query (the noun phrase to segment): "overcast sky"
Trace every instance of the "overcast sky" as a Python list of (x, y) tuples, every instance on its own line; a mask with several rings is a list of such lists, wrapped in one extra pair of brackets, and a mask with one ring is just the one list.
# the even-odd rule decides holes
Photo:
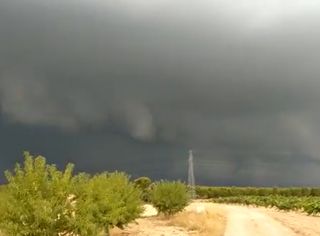
[(165, 178), (186, 180), (188, 149), (194, 149), (196, 182), (200, 184), (235, 185), (320, 185), (320, 1), (313, 0), (144, 0), (0, 0), (0, 171), (13, 167), (15, 161), (21, 161), (23, 149), (46, 156), (49, 162), (55, 162), (61, 168), (68, 162), (75, 162), (77, 171), (125, 170), (134, 177), (147, 175), (155, 179)]

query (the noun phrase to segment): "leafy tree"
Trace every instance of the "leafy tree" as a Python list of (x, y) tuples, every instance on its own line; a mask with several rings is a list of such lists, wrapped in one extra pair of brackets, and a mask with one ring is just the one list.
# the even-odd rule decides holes
[(73, 165), (69, 163), (64, 171), (59, 171), (55, 165), (47, 165), (44, 157), (40, 156), (34, 157), (27, 152), (23, 154), (25, 159), (22, 167), (17, 163), (13, 172), (7, 171), (5, 173), (8, 183), (5, 191), (7, 200), (3, 204), (0, 219), (0, 228), (7, 235), (35, 236), (40, 235), (46, 236), (57, 235), (62, 232), (72, 232), (72, 228), (69, 227), (68, 221), (72, 207), (67, 200), (70, 195)]
[(151, 201), (154, 206), (158, 211), (160, 213), (167, 215), (172, 215), (176, 213), (181, 211), (188, 205), (189, 199), (188, 189), (186, 185), (178, 181), (171, 182), (167, 181), (161, 181), (156, 183), (152, 191), (151, 196)]
[(142, 211), (139, 191), (124, 173), (105, 173), (91, 177), (90, 175), (82, 173), (76, 176), (72, 175), (73, 169), (73, 165), (69, 163), (64, 171), (59, 171), (55, 165), (48, 165), (44, 157), (40, 156), (34, 157), (25, 151), (23, 167), (17, 163), (13, 172), (7, 171), (5, 172), (8, 183), (1, 195), (1, 200), (0, 228), (5, 235), (22, 236), (83, 235), (90, 236), (95, 236), (104, 231), (108, 234), (109, 228), (115, 226), (122, 227), (139, 216)]
[[(121, 228), (138, 217), (142, 211), (140, 196), (140, 192), (129, 180), (128, 176), (124, 173), (118, 172), (112, 173), (104, 173), (96, 175), (91, 178), (83, 174), (79, 176), (75, 179), (77, 190), (75, 191), (77, 207), (74, 220), (78, 227), (77, 233), (81, 235), (96, 235), (100, 230), (104, 230), (107, 234), (109, 232), (109, 228), (116, 226)], [(87, 214), (88, 210), (90, 211), (89, 221), (82, 222)], [(90, 224), (94, 224), (91, 227)]]
[(150, 202), (151, 186), (152, 182), (150, 178), (146, 177), (140, 177), (134, 180), (134, 184), (137, 188), (141, 190), (141, 199), (145, 202)]

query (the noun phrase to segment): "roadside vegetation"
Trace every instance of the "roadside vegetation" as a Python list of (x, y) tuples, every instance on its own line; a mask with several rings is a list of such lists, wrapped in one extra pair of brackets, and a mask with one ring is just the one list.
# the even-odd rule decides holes
[(27, 152), (23, 154), (25, 158), (23, 165), (17, 164), (13, 171), (6, 171), (6, 176), (8, 184), (2, 187), (0, 208), (1, 212), (0, 217), (0, 226), (1, 232), (5, 235), (38, 236), (67, 235), (80, 235), (95, 236), (101, 233), (108, 235), (109, 229), (113, 227), (122, 227), (129, 223), (138, 217), (142, 211), (140, 196), (140, 190), (136, 188), (133, 183), (129, 181), (129, 177), (124, 173), (119, 172), (98, 174), (93, 176), (83, 173), (77, 175), (73, 175), (73, 164), (68, 164), (64, 170), (58, 170), (56, 166), (47, 164), (45, 158), (41, 156), (34, 157)]
[(65, 235), (71, 236), (82, 235), (88, 236), (109, 235), (110, 229), (115, 227), (122, 228), (139, 217), (143, 210), (143, 202), (151, 202), (161, 213), (172, 215), (183, 210), (188, 203), (188, 195), (187, 188), (183, 183), (163, 181), (154, 183), (147, 177), (141, 177), (132, 182), (128, 175), (122, 172), (104, 172), (93, 176), (86, 173), (73, 174), (74, 164), (68, 164), (63, 170), (59, 170), (55, 165), (47, 163), (45, 158), (41, 156), (32, 156), (29, 152), (25, 152), (23, 164), (17, 163), (13, 170), (4, 172), (8, 183), (0, 187), (0, 235), (40, 236)]
[(182, 183), (177, 181), (173, 182), (165, 181), (161, 181), (156, 183), (151, 192), (151, 202), (156, 209), (157, 209), (159, 213), (163, 213), (165, 215), (173, 215), (181, 211), (188, 205), (190, 198), (189, 199), (188, 189), (186, 185)]
[(186, 211), (180, 212), (172, 217), (168, 219), (168, 225), (179, 226), (191, 232), (191, 235), (204, 236), (223, 236), (225, 231), (226, 223), (226, 214), (225, 209), (214, 206), (213, 204), (195, 201), (188, 206)]

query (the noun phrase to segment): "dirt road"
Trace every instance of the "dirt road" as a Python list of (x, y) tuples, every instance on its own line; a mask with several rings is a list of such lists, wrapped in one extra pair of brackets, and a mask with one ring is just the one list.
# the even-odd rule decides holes
[(233, 205), (221, 205), (217, 206), (225, 210), (227, 219), (227, 223), (225, 232), (225, 236), (320, 236), (320, 217), (313, 217), (304, 215), (299, 213), (289, 212), (281, 212), (276, 210)]
[(124, 230), (113, 231), (112, 236), (122, 236), (126, 235), (135, 236), (320, 236), (320, 217), (314, 217), (305, 215), (301, 213), (291, 212), (282, 212), (274, 209), (260, 208), (236, 205), (216, 204), (210, 202), (194, 201), (184, 211), (169, 219), (156, 217), (157, 212), (152, 206), (148, 205), (142, 219), (137, 219), (137, 224), (131, 224)]

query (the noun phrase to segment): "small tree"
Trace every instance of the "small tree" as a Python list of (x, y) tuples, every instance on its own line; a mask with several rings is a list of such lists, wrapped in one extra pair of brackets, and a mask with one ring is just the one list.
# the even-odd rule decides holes
[(160, 213), (167, 215), (172, 215), (183, 210), (187, 206), (189, 201), (189, 197), (188, 190), (186, 185), (178, 181), (171, 182), (167, 181), (161, 181), (156, 183), (151, 193), (151, 201), (153, 205), (158, 211)]
[(141, 190), (141, 199), (145, 202), (150, 202), (151, 186), (152, 182), (150, 178), (146, 177), (140, 177), (134, 180), (134, 184), (137, 188)]
[(152, 182), (150, 178), (148, 177), (140, 177), (134, 180), (135, 187), (136, 186), (141, 189), (144, 190), (142, 189), (147, 189), (151, 184)]
[[(129, 180), (128, 176), (124, 173), (118, 172), (112, 173), (104, 173), (94, 176), (91, 178), (83, 174), (77, 177), (76, 178), (78, 189), (75, 191), (77, 207), (74, 220), (77, 225), (77, 233), (81, 235), (96, 235), (99, 231), (103, 230), (108, 234), (110, 228), (116, 226), (121, 228), (138, 217), (142, 212), (142, 206), (140, 198), (140, 192)], [(88, 208), (90, 211), (89, 221), (83, 223), (83, 215), (87, 216)], [(94, 227), (83, 227), (88, 222), (93, 223)]]
[(103, 230), (108, 234), (109, 228), (115, 226), (122, 227), (139, 216), (142, 211), (140, 196), (140, 191), (129, 180), (128, 176), (123, 173), (105, 173), (91, 177), (89, 174), (80, 174), (74, 177), (72, 176), (73, 166), (69, 163), (64, 171), (57, 170), (56, 166), (46, 164), (45, 158), (41, 156), (35, 157), (26, 152), (23, 167), (17, 164), (13, 172), (6, 171), (6, 175), (8, 183), (0, 196), (2, 201), (0, 205), (0, 229), (7, 235), (32, 236), (39, 236), (66, 235), (71, 236), (77, 235), (96, 236)]
[(68, 220), (71, 206), (68, 202), (67, 199), (71, 192), (70, 191), (73, 167), (73, 164), (68, 164), (66, 168), (63, 172), (59, 171), (54, 165), (47, 165), (44, 157), (40, 156), (34, 157), (27, 152), (24, 153), (25, 161), (22, 167), (17, 163), (13, 172), (7, 171), (5, 173), (8, 183), (5, 189), (6, 202), (2, 204), (2, 210), (0, 218), (0, 229), (7, 235), (36, 236), (40, 235), (45, 236), (57, 235), (62, 232), (73, 232), (69, 227)]

